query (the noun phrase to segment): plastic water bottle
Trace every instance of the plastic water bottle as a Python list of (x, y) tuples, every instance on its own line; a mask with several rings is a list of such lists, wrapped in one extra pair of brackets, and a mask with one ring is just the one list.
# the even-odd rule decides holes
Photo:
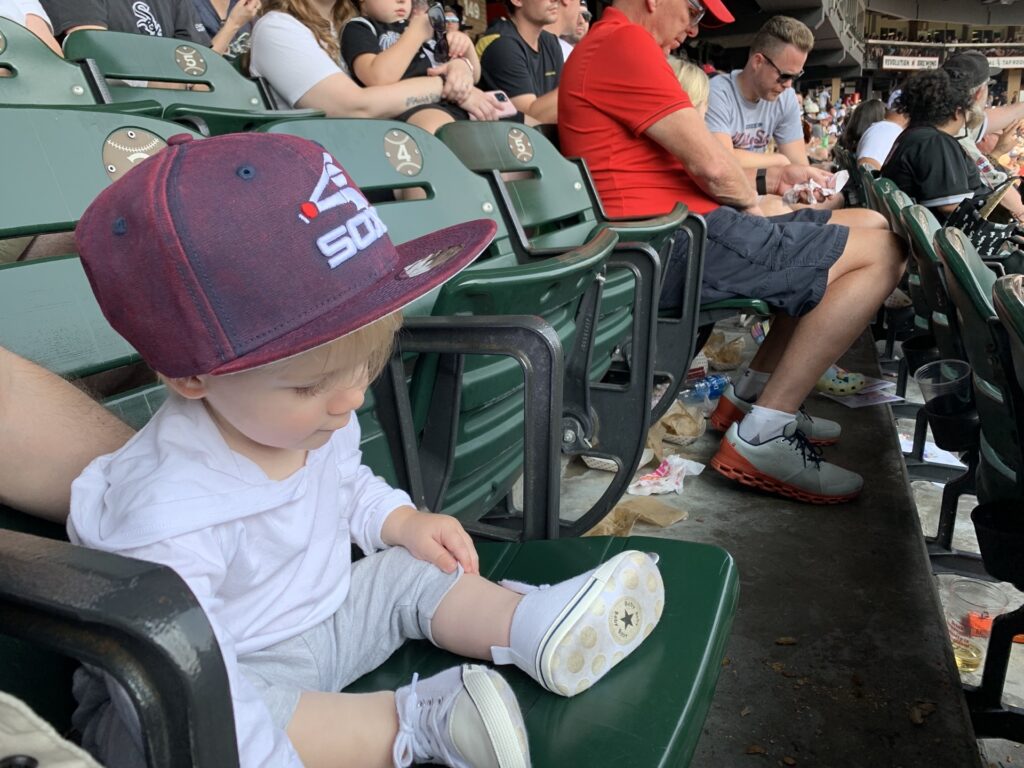
[(694, 382), (679, 392), (678, 398), (685, 404), (698, 406), (707, 414), (714, 409), (715, 403), (730, 383), (730, 378), (723, 374), (711, 374)]

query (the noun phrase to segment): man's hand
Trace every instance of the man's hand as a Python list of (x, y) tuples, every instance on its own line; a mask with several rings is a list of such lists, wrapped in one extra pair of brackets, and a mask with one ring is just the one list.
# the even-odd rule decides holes
[(1017, 120), (1008, 125), (1000, 134), (998, 139), (992, 151), (989, 153), (992, 157), (997, 158), (1007, 153), (1016, 146), (1019, 136), (1019, 132), (1024, 125), (1024, 120)]
[(461, 565), (466, 573), (479, 574), (479, 559), (472, 540), (456, 517), (419, 511), (409, 507), (399, 507), (386, 518), (382, 531), (382, 538), (386, 544), (404, 547), (416, 558), (433, 564), (446, 573), (454, 572), (457, 565)]
[(231, 10), (226, 20), (239, 28), (241, 28), (253, 21), (257, 15), (261, 7), (261, 0), (239, 0)]
[(502, 114), (503, 106), (492, 94), (484, 92), (474, 87), (468, 97), (459, 103), (459, 106), (466, 110), (470, 115), (471, 119), (486, 121), (498, 120)]
[[(436, 66), (429, 69), (427, 74), (431, 76), (442, 76), (444, 80), (444, 86), (442, 92), (442, 99), (458, 104), (468, 111), (472, 111), (462, 103), (469, 98), (475, 89), (472, 70), (465, 60), (453, 59), (448, 62)], [(492, 119), (490, 118), (477, 118), (481, 119)]]
[[(766, 178), (766, 186), (769, 192), (780, 196), (795, 186), (806, 183), (812, 180), (822, 187), (831, 187), (833, 175), (814, 166), (788, 165), (789, 166), (776, 167), (767, 169)], [(809, 199), (803, 202), (810, 204), (817, 204), (826, 198), (818, 192), (813, 200)]]

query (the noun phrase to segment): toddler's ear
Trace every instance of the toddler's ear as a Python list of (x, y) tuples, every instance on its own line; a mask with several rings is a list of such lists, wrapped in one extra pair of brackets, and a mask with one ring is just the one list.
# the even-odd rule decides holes
[(160, 376), (164, 383), (172, 390), (186, 399), (201, 399), (206, 395), (207, 389), (205, 382), (204, 377), (192, 376), (176, 378)]

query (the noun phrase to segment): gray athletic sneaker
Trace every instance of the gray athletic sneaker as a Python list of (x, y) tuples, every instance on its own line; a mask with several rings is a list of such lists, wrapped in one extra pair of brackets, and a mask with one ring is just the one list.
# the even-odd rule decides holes
[[(709, 420), (712, 428), (724, 432), (750, 412), (754, 403), (746, 401), (736, 395), (734, 387), (731, 383), (726, 388)], [(841, 427), (837, 422), (822, 418), (811, 417), (802, 406), (796, 416), (797, 426), (812, 444), (822, 446), (832, 445), (838, 442), (841, 434)]]
[(481, 665), (464, 665), (449, 669), (421, 681), (415, 674), (412, 683), (397, 690), (395, 696), (399, 719), (399, 731), (393, 747), (393, 760), (396, 768), (404, 768), (414, 763), (437, 763), (455, 768), (530, 768), (528, 743), (522, 716), (514, 693), (499, 673)]
[(738, 436), (738, 422), (730, 426), (722, 441), (718, 451), (711, 461), (711, 466), (725, 476), (741, 483), (802, 501), (818, 504), (834, 504), (851, 500), (861, 493), (863, 482), (862, 476), (822, 460), (820, 449), (812, 446), (795, 421), (786, 426), (783, 435), (758, 445), (752, 445)]

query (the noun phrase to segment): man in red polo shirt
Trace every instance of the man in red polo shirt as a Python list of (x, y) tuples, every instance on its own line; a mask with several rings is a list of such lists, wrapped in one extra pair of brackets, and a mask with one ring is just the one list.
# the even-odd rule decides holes
[[(712, 464), (720, 473), (742, 483), (812, 503), (838, 503), (859, 495), (862, 477), (823, 460), (817, 445), (837, 442), (840, 425), (804, 415), (800, 406), (820, 376), (858, 337), (902, 276), (905, 256), (901, 242), (887, 230), (829, 225), (830, 211), (807, 209), (781, 217), (765, 218), (758, 207), (759, 193), (780, 192), (821, 172), (799, 165), (745, 172), (727, 149), (711, 135), (669, 66), (665, 54), (693, 35), (706, 10), (725, 23), (734, 19), (718, 0), (661, 0), (615, 0), (577, 47), (562, 73), (559, 92), (559, 128), (563, 153), (586, 158), (607, 211), (614, 216), (641, 217), (667, 213), (678, 200), (706, 218), (708, 230), (702, 301), (739, 297), (761, 297), (776, 309), (772, 329), (744, 376), (723, 395), (711, 424), (727, 431)], [(679, 306), (688, 242), (681, 231), (664, 271), (661, 308)]]

